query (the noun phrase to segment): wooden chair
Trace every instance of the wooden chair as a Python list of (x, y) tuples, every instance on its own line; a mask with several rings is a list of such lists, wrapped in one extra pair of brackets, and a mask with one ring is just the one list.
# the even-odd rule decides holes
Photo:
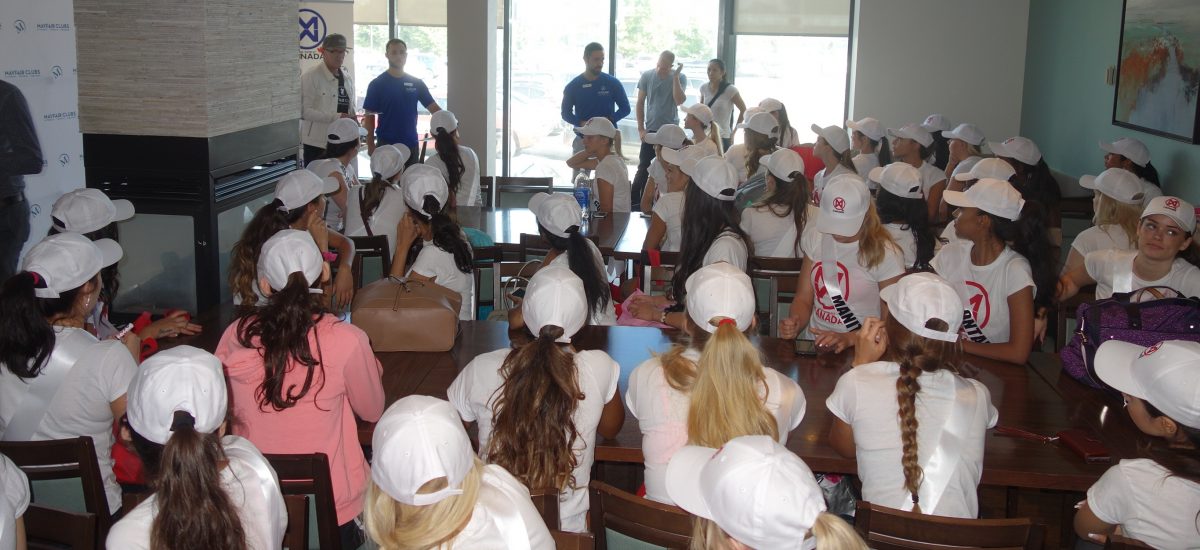
[(660, 265), (653, 267), (648, 253), (643, 250), (641, 261), (643, 267), (642, 272), (642, 292), (648, 295), (653, 294), (657, 287), (661, 293), (666, 293), (669, 284), (674, 274), (675, 266), (679, 260), (679, 252), (659, 252)]
[[(83, 436), (71, 439), (25, 442), (0, 442), (0, 454), (4, 454), (22, 469), (31, 482), (79, 478), (82, 487), (84, 511), (94, 517), (93, 545), (102, 546), (112, 522), (103, 480), (97, 462), (93, 440), (89, 437)], [(39, 502), (36, 483), (33, 488), (33, 502)]]
[(1150, 549), (1152, 547), (1138, 540), (1118, 535), (1109, 535), (1104, 546), (1105, 550), (1133, 550)]
[(92, 513), (74, 513), (30, 503), (23, 517), (26, 535), (27, 548), (33, 550), (70, 548), (74, 550), (89, 550), (102, 547), (97, 538), (98, 520), (97, 515)]
[[(308, 515), (309, 495), (289, 495), (283, 497), (288, 522), (283, 539), (283, 546), (290, 550), (298, 550), (307, 549), (309, 540), (308, 533), (309, 528)], [(140, 504), (153, 493), (150, 492), (142, 492), (138, 493), (123, 493), (122, 500), (123, 510), (127, 513)]]
[(618, 489), (601, 481), (595, 480), (590, 483), (590, 524), (598, 548), (606, 548), (606, 528), (643, 542), (668, 548), (687, 548), (691, 542), (692, 516), (680, 508), (645, 499)]
[(484, 296), (483, 289), (491, 289), (492, 269), (492, 264), (503, 260), (502, 252), (499, 246), (475, 247), (472, 252), (474, 268), (472, 272), (475, 286), (476, 317), (478, 317), (480, 308), (486, 305), (495, 307), (495, 296), (490, 294)]
[(551, 530), (552, 537), (558, 550), (593, 550), (595, 547), (595, 537), (590, 533), (575, 533)]
[(941, 550), (964, 549), (1042, 549), (1045, 526), (1033, 523), (1030, 518), (1001, 519), (965, 519), (941, 517), (893, 509), (858, 501), (854, 527), (870, 548), (877, 550), (910, 549), (937, 549)]
[(1060, 351), (1070, 340), (1073, 333), (1067, 333), (1067, 319), (1076, 319), (1079, 304), (1095, 302), (1095, 286), (1091, 285), (1082, 289), (1073, 297), (1057, 305), (1055, 313), (1056, 324), (1055, 341), (1055, 352)]
[[(314, 496), (312, 503), (315, 510), (315, 519), (318, 547), (324, 550), (342, 550), (341, 542), (334, 499), (328, 458), (323, 452), (312, 454), (271, 454), (265, 455), (278, 476), (285, 499), (289, 496)], [(289, 519), (295, 503), (289, 503), (285, 500), (289, 508)], [(308, 510), (307, 499), (304, 510)], [(306, 524), (305, 533), (309, 530)]]
[(543, 192), (552, 193), (553, 177), (519, 177), (495, 176), (494, 181), (495, 206), (502, 208), (527, 208), (528, 200), (532, 194)]
[(491, 176), (480, 176), (480, 189), (482, 200), (481, 206), (485, 208), (491, 208), (495, 201), (494, 186), (494, 178)]
[[(505, 305), (506, 293), (512, 278), (517, 277), (528, 280), (542, 266), (540, 261), (532, 262), (495, 262), (492, 266), (492, 288), (494, 304), (494, 311), (508, 309)], [(517, 286), (524, 288), (523, 283)]]
[(761, 257), (756, 256), (749, 260), (750, 270), (749, 274), (752, 279), (765, 279), (769, 284), (766, 303), (757, 305), (761, 320), (769, 327), (769, 334), (773, 337), (778, 337), (778, 323), (776, 317), (781, 301), (781, 295), (789, 295), (784, 303), (790, 303), (794, 297), (797, 286), (796, 282), (803, 265), (803, 258), (783, 258)]
[(531, 500), (546, 524), (548, 529), (554, 532), (560, 529), (560, 515), (558, 499), (560, 493), (557, 489), (549, 488), (544, 488), (533, 491), (530, 491)]
[(364, 258), (380, 258), (383, 278), (387, 276), (391, 267), (391, 251), (386, 235), (375, 235), (373, 236), (361, 236), (349, 237), (354, 243), (356, 252), (352, 265), (352, 271), (355, 289), (361, 289), (364, 283), (363, 266)]

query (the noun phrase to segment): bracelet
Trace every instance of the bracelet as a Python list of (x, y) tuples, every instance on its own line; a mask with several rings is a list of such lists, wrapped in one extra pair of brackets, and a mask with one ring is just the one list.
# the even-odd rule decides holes
[(667, 324), (667, 321), (668, 311), (664, 309), (661, 313), (659, 322), (662, 324)]
[(338, 256), (335, 252), (327, 251), (323, 251), (322, 256), (323, 260), (327, 262), (333, 262), (337, 260)]

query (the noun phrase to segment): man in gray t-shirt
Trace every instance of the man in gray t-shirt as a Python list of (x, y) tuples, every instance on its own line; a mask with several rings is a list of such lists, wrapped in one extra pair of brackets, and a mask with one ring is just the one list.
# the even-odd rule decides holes
[(632, 184), (632, 193), (633, 209), (638, 211), (641, 197), (648, 177), (648, 169), (655, 156), (653, 145), (645, 143), (646, 133), (655, 132), (664, 124), (678, 124), (678, 106), (684, 102), (687, 79), (681, 74), (682, 63), (672, 68), (676, 56), (668, 50), (661, 53), (655, 69), (644, 72), (640, 78), (637, 86), (638, 92), (635, 110), (639, 134), (642, 142), (639, 155), (639, 165)]

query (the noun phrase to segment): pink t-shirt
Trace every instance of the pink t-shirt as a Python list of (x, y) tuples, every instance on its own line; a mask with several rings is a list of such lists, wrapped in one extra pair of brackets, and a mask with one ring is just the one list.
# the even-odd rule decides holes
[[(276, 412), (270, 405), (261, 409), (255, 393), (266, 375), (260, 347), (242, 347), (238, 342), (236, 321), (227, 328), (214, 354), (223, 362), (230, 383), (230, 402), (236, 418), (233, 432), (249, 440), (265, 454), (290, 454), (325, 453), (329, 458), (338, 524), (346, 524), (362, 511), (369, 469), (359, 443), (355, 415), (369, 422), (377, 421), (384, 410), (385, 398), (381, 380), (381, 366), (373, 353), (367, 336), (358, 328), (326, 314), (309, 334), (309, 344), (313, 354), (323, 365), (324, 379), (316, 372), (307, 394), (293, 407)], [(302, 387), (306, 374), (304, 367), (292, 364), (285, 376), (285, 386)]]

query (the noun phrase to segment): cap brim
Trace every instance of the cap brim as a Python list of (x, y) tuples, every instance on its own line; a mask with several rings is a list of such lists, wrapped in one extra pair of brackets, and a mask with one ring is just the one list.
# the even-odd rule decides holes
[(879, 166), (871, 169), (868, 174), (868, 179), (876, 183), (882, 183), (882, 174), (885, 168), (886, 167)]
[(978, 179), (968, 169), (968, 171), (955, 174), (952, 175), (952, 178), (957, 181), (968, 181)]
[(321, 194), (328, 194), (333, 193), (339, 190), (340, 185), (336, 178), (330, 177), (322, 177), (322, 183)]
[(957, 191), (945, 191), (943, 195), (943, 200), (947, 203), (953, 206), (968, 208), (978, 206), (966, 196), (965, 192)]
[(853, 217), (835, 218), (822, 212), (818, 215), (816, 227), (819, 232), (839, 236), (850, 237), (858, 234), (862, 226), (866, 213)]
[(987, 144), (989, 149), (995, 156), (1005, 158), (1014, 158), (1011, 151), (1008, 150), (1002, 142), (988, 142)]
[(92, 242), (99, 250), (101, 254), (101, 263), (102, 267), (108, 267), (118, 262), (123, 256), (123, 250), (119, 244), (114, 240), (105, 238), (94, 241)]
[(898, 296), (900, 284), (892, 284), (879, 291), (880, 299), (889, 306), (889, 311), (893, 311), (893, 302)]
[(1109, 340), (1100, 345), (1095, 355), (1095, 371), (1102, 381), (1117, 390), (1141, 399), (1145, 398), (1145, 393), (1141, 386), (1134, 378), (1132, 374), (1132, 365), (1146, 348), (1135, 344), (1116, 340)]
[(127, 220), (131, 218), (135, 215), (135, 208), (131, 201), (123, 199), (112, 200), (115, 211), (113, 222), (117, 222)]
[(712, 513), (701, 492), (700, 474), (705, 466), (719, 450), (697, 446), (685, 446), (677, 451), (672, 457), (666, 468), (666, 478), (665, 483), (667, 495), (678, 506), (695, 515), (708, 519), (712, 519)]
[(1079, 178), (1079, 183), (1081, 187), (1094, 190), (1098, 189), (1095, 182), (1097, 178), (1096, 176), (1088, 175), (1084, 175)]
[(1118, 154), (1124, 156), (1110, 143), (1102, 141), (1099, 141), (1099, 148), (1107, 153)]

